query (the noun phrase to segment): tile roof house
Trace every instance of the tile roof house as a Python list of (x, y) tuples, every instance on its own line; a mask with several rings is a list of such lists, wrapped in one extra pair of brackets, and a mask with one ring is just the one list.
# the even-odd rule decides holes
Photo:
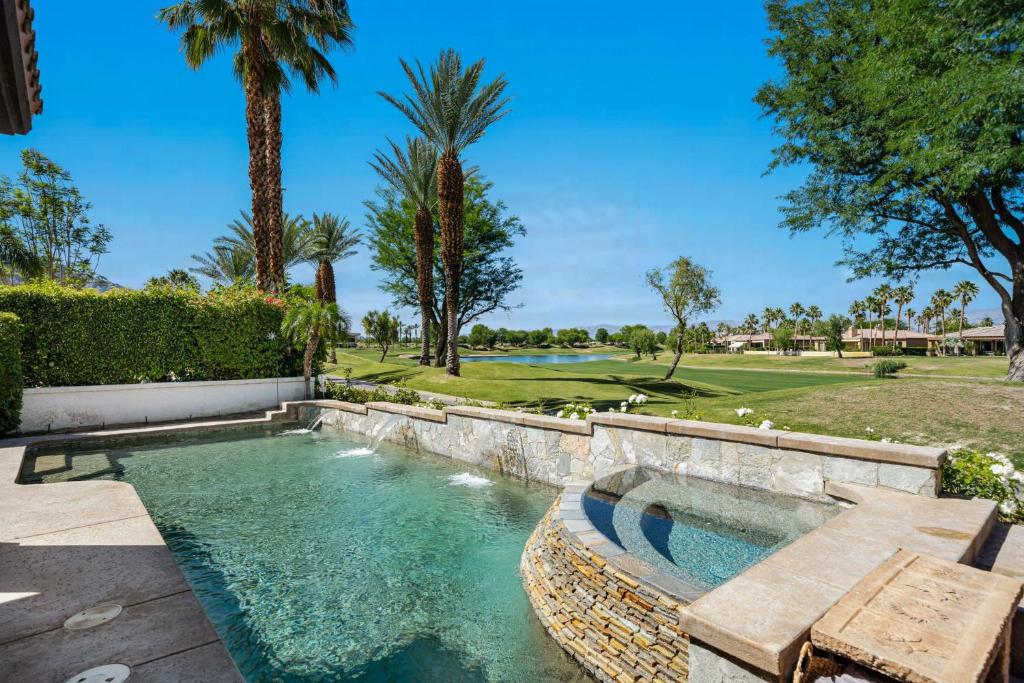
[(999, 325), (971, 328), (963, 331), (963, 340), (974, 342), (974, 355), (1002, 355), (1006, 353), (1005, 338), (1005, 325)]

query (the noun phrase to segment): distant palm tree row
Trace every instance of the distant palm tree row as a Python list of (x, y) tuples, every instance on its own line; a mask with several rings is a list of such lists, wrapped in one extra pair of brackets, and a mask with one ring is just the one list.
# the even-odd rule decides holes
[[(173, 30), (182, 30), (182, 48), (188, 65), (197, 69), (224, 48), (237, 47), (234, 57), (234, 71), (244, 90), (246, 102), (245, 114), (249, 159), (249, 175), (252, 197), (248, 223), (253, 270), (257, 287), (265, 291), (281, 291), (285, 285), (287, 216), (283, 210), (281, 159), (281, 92), (290, 88), (292, 78), (297, 78), (312, 92), (317, 92), (324, 78), (336, 83), (336, 73), (325, 55), (332, 47), (347, 47), (352, 44), (351, 33), (353, 27), (346, 0), (184, 0), (159, 11), (158, 17)], [(215, 246), (209, 262), (234, 270), (233, 274), (242, 275), (246, 266), (242, 254), (230, 254)]]
[[(949, 321), (956, 321), (960, 340), (967, 325), (967, 307), (979, 295), (979, 287), (968, 279), (955, 283), (952, 290), (939, 289), (929, 298), (929, 305), (918, 312), (908, 306), (916, 298), (913, 286), (884, 284), (877, 287), (868, 297), (851, 302), (848, 311), (853, 326), (869, 328), (873, 346), (876, 333), (881, 344), (896, 345), (898, 336), (895, 330), (889, 338), (887, 330), (914, 329), (916, 323), (918, 329), (926, 333), (937, 333), (945, 338)], [(796, 301), (787, 308), (767, 306), (760, 315), (751, 312), (735, 331), (746, 333), (770, 333), (782, 325), (791, 326), (797, 335), (811, 333), (823, 316), (820, 308), (814, 305), (806, 307)], [(734, 329), (720, 326), (719, 333)], [(891, 305), (895, 305), (895, 318), (889, 317), (894, 311)]]

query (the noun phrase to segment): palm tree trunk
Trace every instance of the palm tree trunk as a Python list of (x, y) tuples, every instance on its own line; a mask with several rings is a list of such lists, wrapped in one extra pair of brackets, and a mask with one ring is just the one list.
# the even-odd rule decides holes
[(265, 95), (266, 138), (267, 210), (267, 240), (270, 263), (270, 275), (273, 288), (277, 291), (283, 291), (285, 284), (285, 272), (283, 260), (283, 199), (281, 157), (282, 141), (280, 89), (274, 88), (272, 92)]
[(447, 327), (447, 375), (459, 377), (460, 367), (458, 349), (458, 317), (463, 251), (463, 202), (464, 180), (460, 161), (455, 154), (445, 153), (439, 158), (437, 170), (438, 212), (441, 229), (441, 252), (445, 282), (445, 315)]
[(443, 301), (439, 320), (435, 320), (435, 326), (437, 330), (436, 347), (435, 351), (436, 355), (435, 367), (443, 367), (446, 365), (448, 340), (447, 333), (447, 318), (445, 314), (446, 305)]
[(419, 365), (429, 366), (431, 362), (429, 330), (432, 317), (433, 291), (434, 241), (432, 215), (427, 207), (419, 207), (416, 213), (414, 223), (417, 266), (417, 289), (420, 306), (422, 328), (424, 332), (421, 336), (421, 351)]
[(898, 341), (899, 326), (902, 318), (902, 309), (903, 305), (902, 302), (898, 304), (897, 316), (895, 320), (895, 326), (896, 326), (893, 337), (892, 348), (895, 349), (897, 345)]
[(303, 358), (303, 372), (305, 391), (305, 397), (307, 401), (312, 398), (310, 383), (313, 362), (320, 338), (318, 333), (314, 328), (307, 343)]
[(255, 248), (256, 280), (257, 288), (263, 291), (269, 291), (271, 287), (270, 262), (267, 244), (267, 222), (266, 153), (266, 123), (264, 99), (260, 84), (259, 60), (255, 46), (249, 41), (245, 41), (242, 48), (249, 70), (244, 85), (246, 101), (246, 130), (249, 153), (249, 177), (252, 195), (251, 206), (253, 233)]
[[(315, 280), (317, 300), (323, 303), (336, 303), (336, 289), (334, 277), (333, 266), (329, 260), (321, 260), (318, 265)], [(332, 343), (330, 361), (333, 365), (337, 363), (337, 345)]]
[(966, 306), (967, 304), (966, 297), (962, 297), (961, 301), (960, 320), (960, 324), (958, 333), (960, 349), (960, 352), (966, 355), (963, 340), (963, 336), (966, 314)]

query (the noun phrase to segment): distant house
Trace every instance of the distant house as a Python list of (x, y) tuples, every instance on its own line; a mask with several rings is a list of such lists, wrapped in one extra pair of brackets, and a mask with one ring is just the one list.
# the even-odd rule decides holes
[(1005, 342), (1005, 325), (993, 325), (995, 326), (977, 327), (964, 330), (962, 335), (965, 342), (970, 341), (974, 343), (974, 355), (1005, 355), (1006, 351)]
[[(773, 335), (767, 333), (753, 333), (751, 334), (730, 334), (723, 337), (716, 337), (713, 341), (713, 345), (730, 353), (738, 353), (746, 350), (755, 351), (762, 351), (769, 350), (772, 346)], [(801, 335), (794, 335), (791, 342), (794, 349), (804, 351), (825, 351), (827, 338), (823, 336)]]
[(850, 327), (844, 334), (842, 340), (846, 350), (863, 351), (870, 351), (877, 347), (892, 346), (895, 339), (895, 346), (902, 348), (915, 348), (929, 350), (934, 350), (939, 346), (942, 340), (941, 336), (913, 330), (883, 330), (879, 328), (856, 328)]

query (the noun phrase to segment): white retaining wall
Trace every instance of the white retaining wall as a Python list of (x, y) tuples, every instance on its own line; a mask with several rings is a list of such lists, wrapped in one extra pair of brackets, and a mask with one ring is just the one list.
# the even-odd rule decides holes
[(301, 400), (304, 396), (303, 377), (286, 377), (244, 380), (172, 382), (88, 386), (29, 388), (24, 391), (20, 428), (22, 433), (73, 429), (109, 425), (157, 422), (249, 412), (277, 407), (283, 402)]

